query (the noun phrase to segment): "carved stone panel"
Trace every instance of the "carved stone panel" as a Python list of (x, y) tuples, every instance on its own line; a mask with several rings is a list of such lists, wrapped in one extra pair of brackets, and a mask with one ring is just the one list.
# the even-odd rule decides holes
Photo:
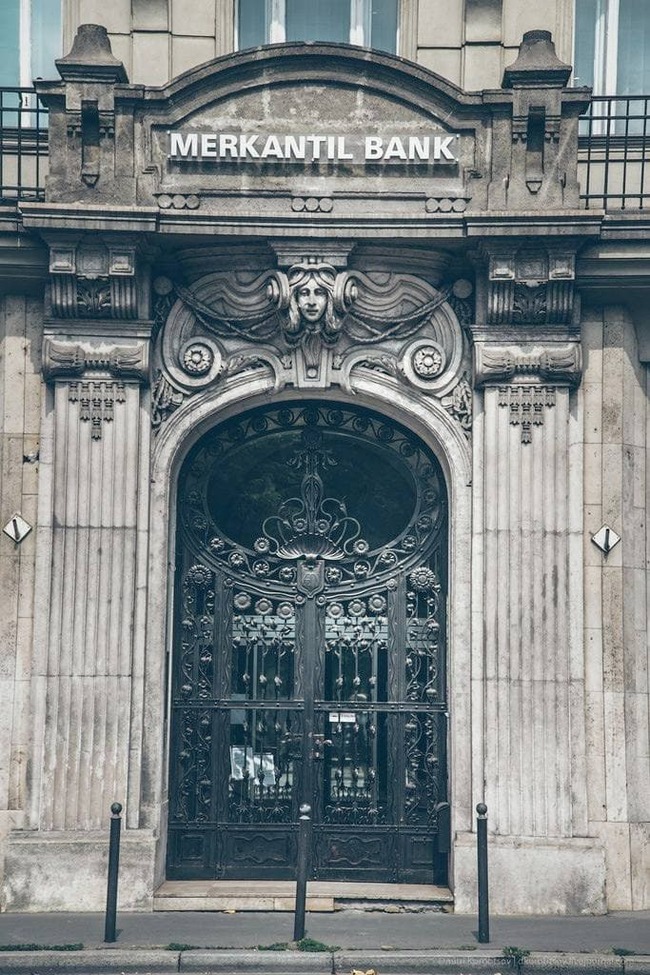
[(246, 370), (265, 370), (272, 375), (275, 390), (288, 386), (317, 390), (338, 385), (352, 392), (357, 375), (365, 371), (384, 373), (426, 395), (439, 398), (445, 408), (456, 417), (452, 403), (458, 404), (466, 433), (469, 427), (471, 397), (456, 389), (469, 368), (468, 345), (455, 308), (466, 322), (472, 315), (470, 299), (473, 285), (467, 281), (444, 281), (437, 289), (418, 275), (347, 266), (346, 255), (286, 255), (278, 253), (280, 268), (215, 271), (202, 277), (188, 287), (167, 279), (156, 279), (158, 336), (154, 356), (153, 423), (156, 427), (189, 396)]

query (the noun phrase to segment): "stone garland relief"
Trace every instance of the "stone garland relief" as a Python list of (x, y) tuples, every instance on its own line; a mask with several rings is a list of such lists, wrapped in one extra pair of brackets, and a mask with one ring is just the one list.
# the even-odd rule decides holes
[(457, 419), (467, 437), (471, 430), (471, 388), (469, 382), (469, 352), (463, 329), (473, 318), (472, 283), (460, 279), (437, 289), (415, 275), (342, 269), (317, 256), (308, 256), (280, 270), (212, 272), (188, 288), (164, 278), (155, 279), (155, 336), (152, 423), (156, 429), (188, 396), (245, 370), (271, 368), (276, 390), (285, 387), (322, 389), (336, 384), (353, 393), (353, 376), (359, 370), (381, 371), (424, 393), (437, 396), (445, 409)]

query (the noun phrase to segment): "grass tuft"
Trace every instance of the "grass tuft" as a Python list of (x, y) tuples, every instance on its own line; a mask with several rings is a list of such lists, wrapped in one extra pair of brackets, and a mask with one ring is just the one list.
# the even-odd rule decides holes
[(79, 951), (84, 949), (84, 943), (53, 944), (21, 943), (15, 944), (4, 944), (0, 945), (0, 951), (6, 952), (11, 951), (57, 951), (64, 952)]

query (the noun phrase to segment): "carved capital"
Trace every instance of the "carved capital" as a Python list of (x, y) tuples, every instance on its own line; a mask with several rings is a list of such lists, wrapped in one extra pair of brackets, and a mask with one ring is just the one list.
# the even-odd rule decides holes
[(133, 319), (138, 316), (136, 280), (136, 246), (130, 243), (92, 242), (86, 241), (74, 244), (52, 243), (50, 250), (50, 298), (52, 315), (57, 318)]
[(119, 346), (98, 342), (83, 342), (61, 341), (45, 338), (43, 346), (43, 372), (47, 381), (82, 378), (95, 380), (114, 379), (144, 382), (148, 380), (149, 367), (148, 356), (148, 343), (140, 342), (129, 345)]
[(479, 342), (474, 346), (474, 380), (476, 388), (488, 385), (499, 385), (505, 382), (539, 384), (550, 381), (555, 385), (577, 386), (580, 382), (582, 365), (580, 347), (577, 342), (543, 345), (528, 343), (524, 345), (496, 345)]
[(486, 278), (484, 320), (488, 325), (505, 326), (572, 326), (576, 316), (575, 279), (575, 246), (571, 241), (523, 243), (515, 241), (492, 242), (482, 250), (482, 261)]

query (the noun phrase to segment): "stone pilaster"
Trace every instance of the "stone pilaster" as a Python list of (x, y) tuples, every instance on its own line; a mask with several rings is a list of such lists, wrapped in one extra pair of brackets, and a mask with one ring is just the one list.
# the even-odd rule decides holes
[[(118, 800), (125, 808), (126, 904), (146, 907), (152, 891), (153, 836), (141, 813), (142, 744), (144, 700), (144, 604), (147, 580), (150, 428), (148, 402), (150, 322), (136, 318), (135, 304), (123, 318), (124, 303), (109, 303), (103, 311), (79, 303), (79, 280), (70, 273), (72, 300), (61, 303), (57, 277), (62, 275), (54, 247), (50, 310), (43, 342), (43, 375), (48, 386), (41, 440), (32, 675), (32, 741), (28, 772), (28, 802), (24, 832), (14, 832), (9, 839), (6, 908), (101, 910), (105, 887), (105, 834), (111, 803)], [(98, 239), (92, 248), (109, 254), (109, 247)]]
[(476, 459), (481, 472), (481, 493), (485, 692), (485, 795), (490, 811), (490, 826), (495, 832), (515, 836), (565, 837), (585, 832), (582, 712), (583, 674), (580, 630), (575, 618), (580, 616), (581, 500), (580, 466), (576, 446), (577, 431), (571, 415), (571, 390), (579, 377), (579, 349), (574, 342), (556, 346), (533, 345), (487, 346), (481, 343), (475, 347), (475, 382), (483, 391), (483, 423)]
[[(603, 910), (603, 853), (584, 842), (587, 830), (582, 612), (582, 435), (576, 391), (582, 373), (579, 339), (573, 327), (572, 259), (562, 262), (563, 287), (558, 289), (548, 270), (560, 265), (548, 247), (534, 254), (515, 244), (510, 253), (491, 251), (482, 285), (482, 325), (474, 329), (474, 385), (481, 399), (474, 428), (474, 611), (479, 622), (474, 639), (474, 668), (481, 695), (482, 721), (480, 753), (475, 755), (476, 780), (483, 788), (475, 798), (487, 802), (492, 835), (491, 886), (494, 911), (512, 911), (524, 903), (529, 912), (551, 912), (556, 904), (571, 904), (578, 912)], [(465, 847), (460, 842), (459, 863), (464, 864)]]
[[(138, 825), (138, 789), (129, 794), (129, 776), (137, 775), (138, 733), (132, 726), (142, 677), (138, 660), (142, 621), (138, 613), (137, 596), (144, 583), (147, 499), (145, 458), (148, 454), (148, 425), (142, 411), (140, 377), (111, 368), (87, 370), (79, 380), (55, 373), (51, 358), (54, 347), (59, 354), (65, 343), (48, 343), (48, 377), (52, 383), (53, 420), (50, 445), (51, 511), (47, 524), (42, 512), (39, 528), (49, 545), (48, 612), (38, 618), (35, 642), (41, 649), (34, 663), (38, 688), (35, 701), (40, 758), (32, 768), (30, 827), (45, 830), (84, 830), (101, 828), (112, 800), (127, 801), (127, 822)], [(144, 349), (133, 346), (145, 366)], [(70, 343), (69, 358), (80, 349)]]

